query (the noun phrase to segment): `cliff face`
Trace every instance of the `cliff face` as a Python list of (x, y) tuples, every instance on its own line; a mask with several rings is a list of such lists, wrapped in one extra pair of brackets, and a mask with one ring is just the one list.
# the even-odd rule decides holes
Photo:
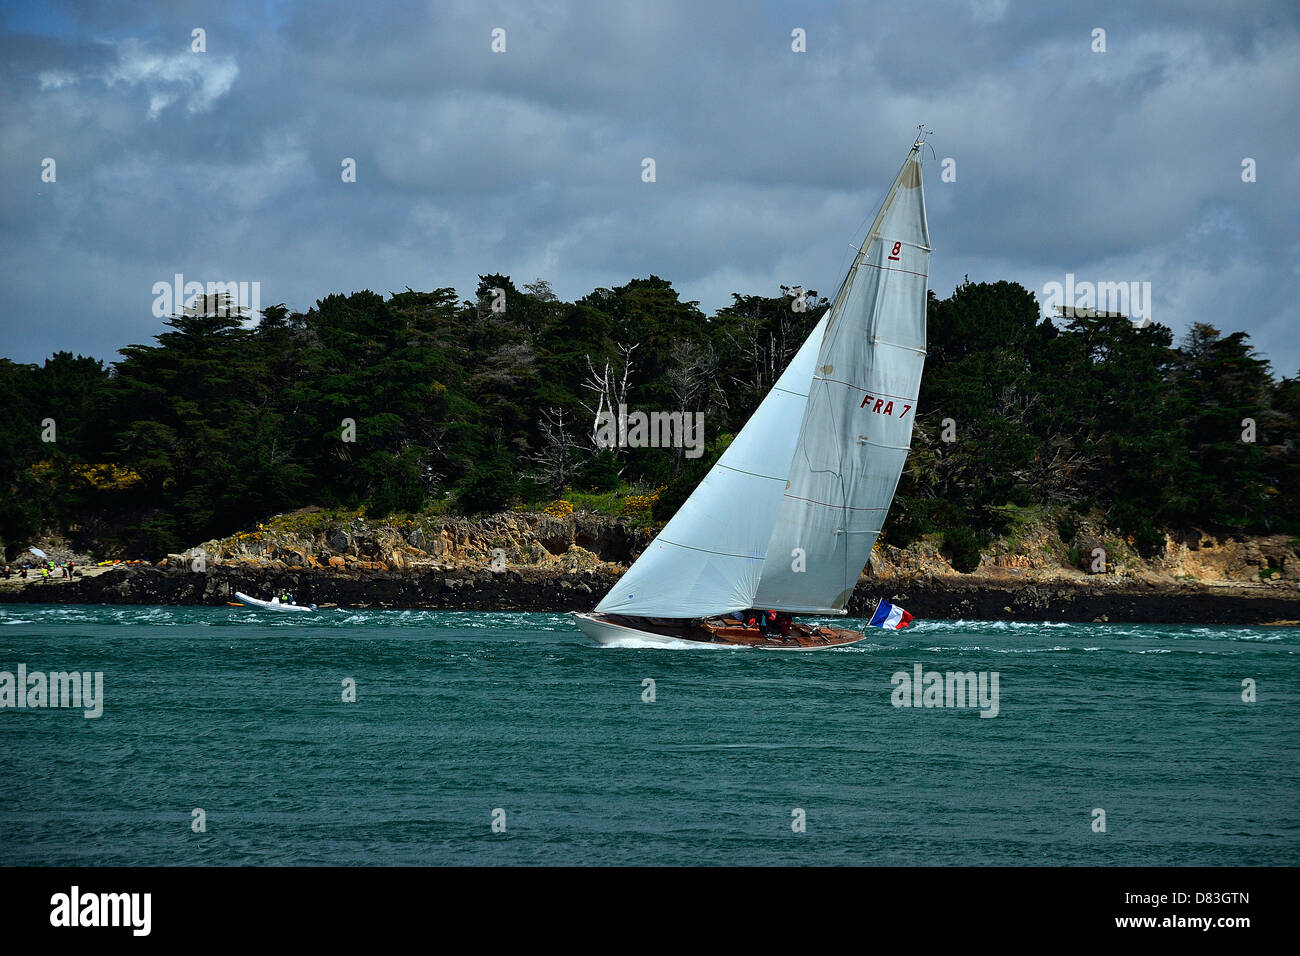
[[(1296, 551), (1297, 540), (1287, 535), (1216, 537), (1196, 531), (1166, 535), (1161, 552), (1145, 559), (1126, 540), (1103, 528), (1090, 526), (1077, 530), (1065, 541), (1047, 521), (1033, 521), (992, 542), (982, 554), (971, 576), (1004, 580), (1069, 582), (1104, 587), (1120, 582), (1195, 583), (1210, 585), (1300, 585), (1300, 558)], [(962, 578), (935, 540), (922, 540), (900, 549), (881, 542), (873, 553), (866, 575), (883, 582), (939, 577)]]
[[(255, 529), (207, 543), (153, 565), (92, 569), (72, 581), (0, 582), (0, 600), (58, 603), (224, 604), (238, 591), (263, 597), (288, 588), (300, 602), (354, 607), (564, 611), (592, 609), (655, 533), (625, 520), (587, 514), (556, 517), (544, 514), (508, 513), (477, 520), (421, 516), (381, 522), (308, 510), (276, 518)], [(1102, 527), (1081, 527), (1064, 541), (1053, 524), (1034, 518), (993, 543), (970, 575), (956, 572), (938, 542), (926, 540), (901, 549), (879, 544), (850, 604), (850, 614), (863, 616), (883, 597), (908, 608), (916, 617), (1250, 623), (1300, 621), (1300, 563), (1292, 540), (1284, 536), (1216, 539), (1196, 533), (1167, 539), (1163, 551), (1148, 561)]]
[(557, 572), (603, 568), (617, 575), (653, 539), (653, 532), (639, 528), (627, 521), (587, 513), (558, 517), (546, 514), (509, 512), (479, 519), (415, 517), (373, 522), (359, 517), (335, 518), (320, 512), (304, 511), (275, 519), (251, 531), (202, 544), (185, 555), (169, 555), (164, 565), (192, 567), (199, 555), (206, 565), (222, 565), (376, 571), (419, 571), (456, 569), (527, 568)]

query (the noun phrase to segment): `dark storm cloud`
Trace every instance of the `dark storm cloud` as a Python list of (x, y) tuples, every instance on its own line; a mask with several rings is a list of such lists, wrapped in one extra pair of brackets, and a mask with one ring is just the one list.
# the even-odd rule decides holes
[[(261, 280), (263, 300), (305, 308), (327, 292), (452, 285), (469, 294), (480, 272), (505, 271), (522, 284), (542, 275), (566, 298), (654, 272), (712, 311), (736, 292), (774, 293), (782, 282), (831, 291), (921, 120), (934, 129), (935, 158), (956, 160), (957, 182), (941, 182), (939, 162), (928, 163), (927, 190), (935, 249), (932, 286), (943, 296), (962, 278), (1015, 280), (1038, 292), (1051, 280), (1150, 281), (1154, 318), (1181, 331), (1191, 320), (1249, 330), (1282, 374), (1300, 366), (1295, 296), (1300, 34), (1292, 4), (1102, 3), (1088, 7), (978, 0), (928, 5), (699, 3), (141, 4), (38, 6), (5, 14), (0, 132), (6, 198), (0, 212), (4, 355), (31, 362), (60, 347), (101, 355), (158, 331), (150, 289), (180, 271), (190, 280)], [(40, 182), (40, 161), (57, 159), (58, 183)], [(207, 53), (190, 53), (192, 28), (207, 30)], [(357, 160), (358, 182), (340, 182), (342, 158)], [(1242, 158), (1257, 160), (1259, 182), (1241, 182)], [(808, 53), (792, 53), (790, 31), (806, 29)], [(507, 53), (489, 51), (493, 28), (506, 29)], [(657, 183), (640, 181), (642, 158), (656, 160)], [(1106, 53), (1090, 51), (1092, 29), (1106, 29)]]

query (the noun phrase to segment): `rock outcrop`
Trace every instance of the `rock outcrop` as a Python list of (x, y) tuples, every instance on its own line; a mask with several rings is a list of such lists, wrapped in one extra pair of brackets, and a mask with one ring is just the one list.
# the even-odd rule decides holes
[(200, 556), (204, 565), (283, 566), (293, 568), (327, 568), (380, 571), (505, 567), (516, 568), (625, 568), (654, 535), (626, 520), (581, 513), (561, 518), (542, 513), (509, 512), (477, 519), (418, 516), (375, 522), (357, 516), (333, 518), (314, 509), (305, 509), (227, 538), (205, 542), (183, 555), (169, 555), (163, 564), (173, 567), (191, 567)]
[[(225, 539), (214, 540), (151, 565), (88, 570), (72, 581), (0, 581), (0, 600), (51, 603), (224, 604), (239, 590), (259, 597), (290, 589), (300, 602), (347, 607), (565, 611), (591, 609), (653, 537), (653, 530), (624, 519), (581, 513), (564, 517), (532, 513), (506, 513), (477, 520), (423, 516), (378, 521), (305, 509)], [(972, 574), (955, 572), (939, 541), (923, 538), (903, 550), (880, 543), (851, 601), (850, 614), (865, 615), (883, 598), (907, 607), (916, 617), (1040, 620), (1268, 623), (1300, 621), (1300, 564), (1293, 540), (1285, 536), (1216, 538), (1195, 532), (1168, 538), (1161, 553), (1147, 560), (1106, 528), (1083, 523), (1064, 540), (1054, 524), (1041, 517), (1020, 522), (1014, 532), (992, 542)]]
[(224, 605), (235, 600), (235, 592), (268, 596), (288, 589), (299, 603), (360, 608), (426, 608), (484, 610), (590, 610), (617, 579), (617, 573), (601, 569), (556, 571), (536, 569), (506, 570), (431, 569), (414, 573), (356, 568), (325, 570), (281, 565), (260, 566), (216, 565), (203, 572), (173, 567), (123, 567), (61, 584), (31, 585), (10, 595), (9, 599), (45, 603)]
[[(221, 605), (234, 600), (235, 591), (265, 596), (289, 589), (299, 602), (339, 607), (547, 611), (590, 610), (619, 578), (610, 567), (487, 570), (439, 569), (389, 571), (364, 568), (320, 569), (277, 565), (216, 565), (203, 572), (173, 567), (121, 567), (69, 582), (35, 583), (0, 594), (0, 600), (52, 603)], [(1099, 621), (1250, 624), (1300, 621), (1300, 592), (1290, 587), (1212, 586), (1189, 583), (1161, 584), (1153, 581), (1079, 582), (1042, 582), (964, 575), (940, 577), (923, 576), (890, 585), (864, 578), (849, 604), (850, 615), (866, 616), (882, 598), (904, 606), (919, 618)]]

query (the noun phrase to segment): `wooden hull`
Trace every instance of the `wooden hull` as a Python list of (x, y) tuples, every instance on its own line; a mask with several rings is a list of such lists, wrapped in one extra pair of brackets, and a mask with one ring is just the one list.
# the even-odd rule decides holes
[(572, 612), (578, 627), (587, 635), (602, 644), (615, 644), (634, 640), (660, 646), (672, 646), (687, 643), (725, 647), (748, 647), (766, 650), (802, 651), (821, 650), (850, 645), (865, 639), (865, 633), (842, 628), (817, 627), (796, 623), (792, 625), (788, 636), (763, 636), (757, 628), (747, 628), (734, 621), (724, 622), (714, 619), (706, 621), (651, 618), (635, 618), (594, 613), (587, 614)]

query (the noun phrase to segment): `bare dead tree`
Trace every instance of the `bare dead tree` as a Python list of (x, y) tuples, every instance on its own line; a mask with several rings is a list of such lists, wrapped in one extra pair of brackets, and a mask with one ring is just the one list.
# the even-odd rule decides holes
[[(584, 402), (582, 406), (594, 416), (590, 436), (592, 447), (598, 451), (602, 448), (597, 442), (597, 431), (602, 415), (607, 413), (616, 421), (620, 406), (626, 406), (630, 388), (630, 380), (634, 365), (632, 355), (638, 344), (626, 345), (618, 344), (619, 358), (616, 362), (606, 361), (600, 371), (596, 369), (589, 353), (585, 356), (588, 372), (587, 380), (583, 384), (584, 388), (594, 393), (595, 397), (594, 405)], [(623, 449), (616, 445), (609, 450), (616, 455), (621, 454)]]
[(525, 291), (536, 298), (540, 301), (548, 303), (554, 303), (559, 301), (558, 296), (555, 294), (549, 281), (540, 277), (533, 283), (529, 283), (524, 286)]
[(543, 410), (543, 414), (538, 423), (542, 439), (541, 449), (529, 457), (537, 465), (536, 470), (526, 475), (549, 489), (556, 495), (561, 494), (570, 483), (582, 460), (582, 446), (570, 432), (572, 422), (567, 422), (563, 408), (552, 407)]
[(1082, 500), (1090, 489), (1093, 477), (1100, 464), (1100, 456), (1088, 453), (1076, 446), (1072, 439), (1054, 434), (1041, 444), (1032, 462), (1025, 468), (1013, 471), (1015, 477), (1036, 488), (1038, 492), (1049, 504), (1072, 504)]
[[(676, 408), (682, 415), (683, 422), (688, 421), (686, 417), (697, 411), (707, 412), (716, 394), (725, 406), (725, 392), (718, 383), (719, 359), (712, 345), (703, 345), (691, 339), (677, 339), (670, 350), (670, 365), (665, 374), (666, 379), (674, 397)], [(678, 443), (674, 448), (674, 474), (679, 473), (684, 448)]]
[[(744, 316), (736, 331), (728, 333), (728, 338), (742, 357), (749, 377), (732, 376), (733, 381), (761, 396), (769, 390), (786, 367), (808, 332), (808, 313), (829, 304), (814, 290), (798, 293), (796, 288), (781, 286), (785, 297), (773, 316), (775, 324), (771, 328), (762, 311), (763, 302), (752, 302), (752, 313)], [(795, 309), (796, 301), (802, 301), (803, 309)]]

